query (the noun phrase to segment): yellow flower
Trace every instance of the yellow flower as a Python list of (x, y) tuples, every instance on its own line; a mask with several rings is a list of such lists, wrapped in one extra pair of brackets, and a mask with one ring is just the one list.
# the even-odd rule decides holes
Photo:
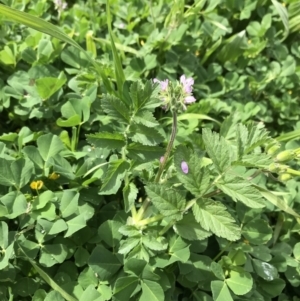
[(43, 186), (44, 182), (43, 184), (43, 181), (39, 180), (37, 181), (30, 182), (32, 183), (30, 185), (31, 189), (36, 190), (40, 190)]

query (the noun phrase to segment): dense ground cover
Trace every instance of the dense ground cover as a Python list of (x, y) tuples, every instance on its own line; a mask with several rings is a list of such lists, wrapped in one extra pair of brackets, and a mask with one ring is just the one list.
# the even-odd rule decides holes
[[(300, 2), (292, 0), (281, 3), (275, 0), (123, 1), (77, 1), (3, 1), (0, 10), (0, 106), (1, 112), (0, 135), (0, 300), (72, 300), (192, 300), (203, 301), (258, 300), (300, 301), (300, 267), (299, 214), (300, 208), (298, 170), (300, 124), (299, 120), (300, 64)], [(57, 29), (40, 20), (48, 21), (61, 29)]]

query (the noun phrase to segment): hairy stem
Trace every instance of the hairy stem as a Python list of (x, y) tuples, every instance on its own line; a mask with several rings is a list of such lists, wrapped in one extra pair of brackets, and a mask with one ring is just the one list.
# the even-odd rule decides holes
[[(172, 150), (176, 135), (177, 131), (177, 114), (174, 108), (172, 111), (173, 116), (172, 129), (170, 139), (166, 149), (166, 151), (156, 176), (154, 182), (157, 183), (159, 182), (161, 175), (166, 165), (168, 159)], [(137, 217), (140, 220), (143, 216), (151, 201), (147, 198), (143, 203), (138, 212)]]

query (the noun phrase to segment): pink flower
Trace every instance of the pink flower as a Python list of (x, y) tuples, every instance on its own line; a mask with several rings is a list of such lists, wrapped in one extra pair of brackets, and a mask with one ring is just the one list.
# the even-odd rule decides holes
[(189, 170), (187, 163), (188, 162), (182, 161), (181, 164), (181, 169), (183, 173), (187, 174)]
[(162, 164), (164, 160), (164, 156), (161, 156), (160, 159), (160, 163)]
[(187, 93), (191, 93), (193, 89), (193, 87), (192, 87), (194, 83), (194, 82), (193, 78), (186, 78), (185, 75), (182, 75), (180, 78), (180, 82), (184, 88), (185, 92)]
[(168, 86), (169, 81), (168, 80), (168, 79), (161, 81), (155, 78), (153, 80), (154, 83), (159, 83), (162, 91), (166, 91)]
[(186, 98), (185, 96), (184, 102), (185, 104), (189, 104), (194, 102), (197, 100), (192, 96), (187, 96)]

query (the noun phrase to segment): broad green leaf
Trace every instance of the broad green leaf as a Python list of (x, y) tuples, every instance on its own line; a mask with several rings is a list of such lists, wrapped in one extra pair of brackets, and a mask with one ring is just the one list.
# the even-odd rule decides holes
[(46, 78), (37, 79), (35, 82), (37, 90), (40, 96), (43, 100), (47, 100), (49, 98), (63, 86), (66, 82), (66, 78), (60, 78), (48, 77), (44, 77)]
[(165, 300), (165, 296), (162, 288), (159, 284), (159, 283), (144, 279), (141, 283), (142, 290), (142, 294), (139, 300), (140, 301), (150, 301), (148, 300), (155, 301), (163, 301)]
[(218, 280), (216, 280), (211, 282), (211, 287), (213, 298), (214, 301), (233, 301), (229, 290), (225, 282)]
[(60, 209), (62, 217), (65, 218), (72, 216), (77, 210), (78, 208), (78, 204), (79, 194), (72, 190), (64, 190), (60, 201)]
[(53, 192), (49, 190), (47, 190), (37, 196), (37, 198), (35, 198), (32, 204), (32, 210), (38, 210), (44, 208), (47, 204), (55, 199), (55, 196)]
[(228, 256), (231, 260), (233, 264), (237, 266), (244, 265), (246, 263), (247, 259), (247, 258), (244, 252), (243, 251), (238, 249), (239, 250), (232, 249), (228, 254)]
[(169, 242), (169, 248), (168, 252), (171, 256), (168, 262), (168, 265), (178, 261), (181, 262), (187, 262), (190, 257), (190, 252), (189, 245), (180, 237), (173, 235)]
[(260, 280), (258, 284), (258, 286), (262, 291), (267, 293), (269, 297), (274, 298), (280, 295), (280, 294), (285, 287), (286, 286), (286, 282), (282, 279), (275, 279), (272, 281), (268, 281), (261, 279)]
[(89, 265), (98, 276), (101, 281), (105, 281), (109, 279), (121, 268), (121, 263), (117, 256), (106, 249), (101, 245), (97, 245), (94, 249), (89, 259)]
[(64, 237), (68, 237), (72, 235), (73, 234), (86, 226), (86, 221), (83, 214), (81, 214), (75, 217), (70, 220), (67, 221), (68, 230), (67, 231), (64, 236)]
[(60, 264), (64, 262), (68, 254), (68, 247), (62, 244), (52, 244), (50, 245), (48, 244), (43, 246), (41, 249), (41, 253), (39, 261), (40, 264), (46, 267), (50, 267), (56, 264)]
[(113, 296), (113, 300), (117, 301), (130, 300), (130, 298), (137, 287), (139, 278), (135, 276), (125, 276), (127, 277), (122, 277), (118, 278), (115, 284), (114, 289)]
[(138, 194), (138, 190), (135, 184), (134, 183), (130, 183), (123, 187), (123, 196), (124, 202), (125, 212), (128, 213), (134, 205), (135, 203), (136, 198)]
[(29, 145), (23, 148), (22, 152), (24, 152), (30, 160), (34, 163), (36, 169), (37, 168), (43, 169), (44, 163), (44, 161), (40, 154), (38, 150), (35, 146)]
[(261, 219), (255, 219), (244, 225), (242, 229), (242, 235), (251, 243), (257, 245), (261, 245), (267, 243), (272, 237), (272, 230), (268, 223), (265, 220)]
[(87, 141), (91, 144), (95, 145), (95, 146), (100, 148), (117, 149), (121, 149), (125, 144), (125, 139), (123, 134), (117, 133), (101, 132), (99, 133), (86, 135), (87, 139)]
[(300, 242), (299, 242), (295, 244), (293, 251), (294, 256), (296, 260), (300, 261)]
[(276, 268), (272, 265), (268, 263), (256, 259), (252, 259), (253, 266), (255, 271), (257, 275), (268, 281), (271, 281), (279, 277), (278, 272)]
[(214, 201), (207, 199), (199, 199), (192, 208), (195, 218), (205, 230), (213, 232), (216, 236), (225, 238), (231, 241), (239, 240), (241, 236), (239, 227), (236, 225), (235, 221), (232, 217), (228, 212), (226, 207), (220, 202)]
[[(55, 291), (50, 291), (47, 295), (44, 301), (64, 301), (64, 299), (59, 292)], [(75, 298), (74, 300), (76, 300)]]
[(237, 295), (244, 295), (248, 293), (252, 288), (253, 284), (253, 280), (250, 273), (243, 271), (238, 272), (231, 269), (230, 273), (230, 277), (225, 280), (225, 281), (230, 289)]
[(22, 297), (25, 297), (30, 296), (35, 293), (39, 286), (38, 282), (35, 281), (31, 278), (27, 277), (24, 277), (19, 279), (15, 286), (14, 291), (17, 294)]
[(13, 258), (14, 256), (14, 243), (11, 243), (9, 246), (2, 250), (4, 250), (5, 251), (0, 259), (0, 270), (2, 270), (6, 268), (9, 264), (9, 260)]
[(98, 234), (102, 241), (103, 239), (107, 245), (113, 248), (120, 244), (119, 243), (122, 237), (122, 234), (117, 230), (123, 225), (120, 222), (112, 220), (105, 221), (107, 222), (102, 223), (98, 230)]
[(59, 219), (55, 221), (52, 226), (48, 233), (50, 235), (54, 235), (64, 231), (68, 229), (68, 225), (66, 223), (63, 219)]
[(40, 153), (40, 154), (44, 160), (45, 161), (49, 160), (49, 159), (57, 154), (65, 148), (59, 137), (50, 133), (39, 137), (37, 140), (38, 149)]
[(81, 99), (69, 99), (63, 106), (62, 104), (61, 110), (62, 116), (67, 119), (72, 117), (74, 116), (78, 116), (80, 117), (80, 121), (83, 123), (88, 121), (90, 116), (90, 109), (91, 101), (89, 97), (86, 96)]
[(189, 213), (185, 215), (184, 214), (183, 218), (174, 225), (174, 229), (177, 234), (183, 238), (189, 240), (193, 240), (195, 241), (202, 240), (212, 235), (212, 233), (205, 230), (201, 227), (199, 223), (195, 220), (194, 216), (190, 213)]
[(228, 145), (223, 137), (221, 137), (216, 133), (212, 133), (211, 130), (205, 128), (203, 131), (202, 135), (204, 143), (206, 147), (206, 150), (210, 158), (213, 162), (216, 168), (219, 173), (222, 173), (230, 166), (231, 162), (231, 151)]
[(261, 208), (265, 207), (263, 200), (259, 191), (258, 191), (253, 187), (251, 186), (251, 182), (246, 182), (239, 178), (228, 178), (228, 180), (225, 178), (224, 182), (218, 182), (217, 181), (216, 186), (220, 189), (227, 195), (231, 197), (235, 202), (239, 201), (251, 208)]
[(93, 284), (92, 284), (88, 286), (82, 294), (79, 300), (80, 301), (92, 300), (95, 301), (103, 301), (103, 297), (102, 299), (101, 295), (96, 289)]
[(79, 115), (73, 115), (73, 116), (67, 119), (68, 120), (61, 119), (63, 118), (58, 118), (56, 122), (59, 127), (71, 127), (79, 125), (81, 123), (81, 119)]
[(186, 113), (179, 115), (177, 119), (178, 121), (187, 120), (195, 119), (200, 120), (209, 120), (215, 122), (215, 123), (220, 125), (221, 123), (215, 119), (208, 116), (209, 115), (201, 114), (189, 113)]
[(147, 162), (155, 160), (157, 160), (163, 155), (165, 151), (162, 147), (156, 146), (149, 146), (143, 145), (139, 143), (132, 143), (127, 146), (128, 153), (128, 157), (138, 161), (141, 162)]
[(121, 185), (123, 179), (126, 173), (130, 166), (130, 164), (122, 159), (118, 159), (118, 160), (111, 162), (110, 163), (104, 178), (103, 179), (103, 184), (100, 191), (100, 194), (107, 195), (113, 194), (117, 192)]
[(148, 196), (155, 207), (158, 209), (160, 213), (166, 216), (172, 216), (174, 219), (179, 220), (182, 218), (182, 214), (185, 207), (185, 199), (178, 193), (175, 190), (169, 189), (159, 184), (148, 184), (145, 188)]
[(13, 219), (27, 212), (28, 206), (26, 199), (24, 195), (16, 192), (17, 191), (13, 191), (5, 195), (0, 198), (1, 203), (5, 206), (6, 210), (4, 217), (9, 219)]
[(211, 270), (217, 278), (221, 280), (225, 280), (225, 275), (222, 267), (219, 263), (215, 262), (212, 262), (210, 266)]

